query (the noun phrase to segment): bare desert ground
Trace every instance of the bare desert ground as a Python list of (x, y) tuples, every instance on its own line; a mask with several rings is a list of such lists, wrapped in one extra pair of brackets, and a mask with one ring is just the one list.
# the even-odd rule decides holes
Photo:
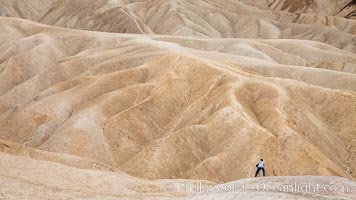
[[(0, 0), (0, 106), (0, 199), (207, 199), (284, 199), (288, 198), (313, 199), (353, 199), (356, 193), (356, 38), (355, 1), (307, 0), (302, 1), (276, 0), (249, 1), (245, 0), (149, 0), (145, 1), (111, 0), (46, 0)], [(260, 191), (254, 187), (261, 182), (277, 186), (294, 182), (303, 183), (337, 184), (347, 186), (348, 191), (292, 192)], [(208, 192), (179, 190), (180, 184), (198, 182), (215, 188)], [(268, 178), (253, 178), (256, 162), (264, 157)], [(246, 191), (240, 192), (218, 190), (219, 182), (221, 187), (246, 185)]]

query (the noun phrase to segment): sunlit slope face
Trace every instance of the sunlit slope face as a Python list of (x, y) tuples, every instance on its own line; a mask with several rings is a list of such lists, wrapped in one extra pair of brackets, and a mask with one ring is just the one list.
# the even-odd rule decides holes
[(313, 61), (320, 62), (335, 54), (350, 63), (355, 63), (353, 53), (335, 48), (329, 45), (310, 41), (282, 40), (203, 39), (171, 36), (153, 36), (114, 34), (64, 29), (46, 26), (23, 20), (8, 18), (0, 18), (2, 46), (0, 83), (0, 138), (40, 150), (73, 155), (96, 161), (136, 176), (153, 179), (162, 178), (184, 178), (226, 181), (249, 177), (254, 173), (256, 160), (262, 157), (266, 160), (268, 173), (272, 175), (334, 175), (353, 178), (355, 169), (354, 149), (356, 105), (356, 80), (354, 74), (302, 66), (312, 59), (299, 51), (302, 44), (309, 46), (318, 57)]
[[(31, 199), (39, 199), (43, 198), (56, 199), (111, 199), (122, 199), (177, 200), (193, 200), (214, 199), (225, 200), (233, 198), (256, 199), (261, 199), (268, 198), (281, 200), (285, 199), (304, 198), (310, 198), (311, 194), (313, 199), (333, 199), (340, 196), (344, 199), (352, 200), (356, 194), (356, 183), (350, 180), (341, 177), (293, 176), (256, 178), (245, 179), (218, 185), (207, 181), (187, 180), (157, 180), (151, 181), (129, 176), (121, 172), (114, 173), (109, 171), (97, 170), (84, 170), (57, 163), (32, 159), (8, 154), (0, 153), (1, 175), (0, 190), (3, 198), (14, 199), (18, 199), (22, 198)], [(266, 186), (275, 186), (275, 192), (267, 191)], [(309, 192), (302, 192), (300, 188), (306, 188), (310, 185)], [(209, 190), (199, 194), (192, 193), (196, 190), (204, 191)], [(313, 187), (317, 188), (317, 183), (319, 188), (318, 192), (313, 193)], [(289, 185), (288, 192), (279, 192)], [(201, 188), (195, 189), (197, 183), (201, 184)], [(299, 191), (295, 188), (294, 183), (297, 184)], [(76, 184), (72, 183), (74, 179)]]
[[(32, 20), (51, 25), (70, 28), (121, 33), (137, 33), (171, 35), (227, 38), (280, 39), (298, 39), (318, 41), (329, 44), (341, 49), (355, 52), (355, 21), (333, 16), (324, 17), (317, 9), (319, 4), (324, 7), (337, 8), (345, 4), (345, 1), (327, 1), (327, 3), (319, 3), (325, 1), (300, 1), (299, 5), (294, 5), (296, 1), (278, 1), (262, 3), (262, 7), (243, 1), (232, 0), (228, 1), (177, 0), (163, 1), (159, 0), (137, 1), (110, 1), (106, 0), (92, 1), (71, 0), (46, 2), (45, 4), (38, 0), (24, 1), (11, 1), (1, 0), (0, 9), (5, 11), (8, 15)], [(302, 10), (311, 9), (306, 15), (294, 10)], [(292, 9), (291, 13), (285, 12), (278, 12), (284, 8)], [(262, 8), (265, 4), (274, 8)], [(330, 10), (330, 16), (334, 14)]]
[[(331, 184), (336, 182), (347, 185), (353, 193), (328, 192), (313, 194), (314, 199), (325, 199), (340, 196), (349, 200), (354, 196), (356, 163), (356, 55), (356, 23), (354, 19), (355, 6), (352, 0), (263, 0), (257, 1), (235, 0), (24, 0), (0, 0), (0, 49), (0, 186), (0, 197), (16, 199), (22, 198), (31, 199), (47, 198), (60, 199), (176, 199), (194, 194), (174, 190), (175, 184), (191, 182), (212, 185), (244, 178), (233, 185), (250, 185), (244, 193), (221, 193), (215, 190), (201, 195), (197, 194), (190, 199), (232, 198), (248, 199), (255, 198), (291, 199), (303, 197), (310, 198), (310, 194), (262, 193), (251, 188), (262, 180), (275, 185), (291, 184), (289, 182)], [(245, 179), (254, 176), (256, 162), (263, 157), (268, 177), (264, 179)], [(324, 177), (305, 176), (303, 175), (319, 175)]]

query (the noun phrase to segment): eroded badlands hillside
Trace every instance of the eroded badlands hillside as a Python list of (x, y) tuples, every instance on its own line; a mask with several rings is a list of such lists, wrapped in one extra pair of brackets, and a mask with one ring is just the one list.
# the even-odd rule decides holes
[[(280, 0), (276, 1), (264, 0), (257, 1), (231, 0), (150, 0), (124, 1), (110, 0), (52, 0), (43, 2), (38, 0), (0, 0), (0, 10), (5, 16), (18, 17), (28, 19), (51, 25), (70, 28), (121, 33), (139, 33), (168, 35), (210, 37), (219, 38), (296, 39), (311, 40), (330, 44), (338, 48), (356, 52), (355, 43), (356, 22), (337, 16), (335, 11), (344, 7), (350, 9), (350, 12), (355, 12), (354, 4), (350, 1), (344, 0), (304, 0), (300, 1), (288, 0)], [(280, 10), (292, 11), (292, 13), (280, 12)]]
[[(174, 198), (190, 195), (165, 191), (166, 179), (196, 179), (217, 182), (225, 182), (254, 176), (255, 162), (261, 157), (265, 158), (267, 174), (271, 176), (291, 176), (316, 175), (339, 176), (354, 180), (356, 168), (356, 53), (355, 43), (356, 23), (353, 19), (342, 18), (334, 11), (327, 10), (323, 13), (314, 7), (307, 11), (301, 8), (297, 11), (277, 7), (277, 3), (256, 5), (243, 1), (107, 1), (101, 0), (86, 4), (81, 1), (7, 1), (1, 0), (0, 10), (6, 10), (7, 17), (0, 17), (0, 144), (1, 176), (16, 186), (24, 182), (39, 191), (45, 188), (52, 190), (65, 191), (52, 198), (65, 198), (76, 196), (80, 198), (141, 198), (146, 195), (156, 198)], [(66, 188), (67, 182), (58, 176), (31, 181), (33, 165), (41, 166), (38, 170), (48, 168), (48, 172), (85, 182), (85, 177), (91, 177), (89, 183), (106, 188), (97, 192), (80, 184), (74, 191)], [(0, 195), (29, 195), (26, 191), (17, 193), (3, 187)], [(10, 166), (27, 163), (21, 175)], [(342, 6), (341, 1), (331, 1), (329, 5)], [(129, 185), (119, 182), (121, 178), (130, 181)], [(114, 183), (122, 188), (115, 193), (116, 189)], [(165, 179), (152, 182), (146, 179)], [(279, 5), (288, 1), (279, 1)]]
[(354, 19), (356, 15), (356, 0), (301, 0), (297, 1), (293, 0), (260, 0), (256, 1), (246, 0), (240, 0), (244, 3), (250, 5), (255, 6), (261, 9), (271, 9), (275, 11), (286, 11), (294, 13), (299, 13), (316, 14), (326, 16), (335, 16), (344, 17), (350, 19)]

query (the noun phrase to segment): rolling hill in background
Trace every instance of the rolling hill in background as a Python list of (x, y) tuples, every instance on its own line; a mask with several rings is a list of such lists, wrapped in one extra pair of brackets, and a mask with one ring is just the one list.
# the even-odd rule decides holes
[[(109, 199), (126, 198), (176, 199), (191, 196), (194, 192), (167, 190), (167, 184), (177, 184), (181, 181), (203, 180), (209, 185), (253, 177), (257, 159), (264, 158), (268, 176), (294, 176), (290, 180), (309, 180), (330, 183), (336, 180), (355, 189), (356, 153), (356, 41), (355, 1), (319, 1), (264, 0), (258, 1), (236, 0), (149, 0), (145, 1), (93, 0), (47, 0), (0, 0), (0, 75), (0, 175), (5, 182), (0, 183), (0, 197), (25, 198), (32, 195), (30, 191), (37, 191), (33, 199), (48, 197), (56, 199), (77, 198)], [(235, 194), (237, 198), (295, 198), (297, 194), (260, 193), (250, 188), (249, 193)], [(356, 191), (347, 194), (333, 193), (318, 194), (312, 198), (331, 198), (336, 194), (351, 200)], [(288, 177), (269, 177), (262, 179), (277, 184), (288, 182)], [(231, 195), (212, 191), (207, 197), (226, 199)], [(254, 184), (256, 180), (245, 179), (237, 183)], [(79, 182), (75, 187), (69, 187), (70, 180)], [(208, 198), (199, 194), (191, 199)], [(316, 176), (338, 176), (346, 179)]]

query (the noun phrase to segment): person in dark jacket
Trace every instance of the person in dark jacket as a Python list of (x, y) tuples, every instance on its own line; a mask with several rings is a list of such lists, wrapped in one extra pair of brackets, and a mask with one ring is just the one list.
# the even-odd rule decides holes
[(255, 176), (256, 178), (261, 170), (262, 170), (263, 174), (263, 176), (266, 176), (265, 170), (264, 167), (265, 167), (263, 159), (259, 159), (261, 160), (256, 164), (256, 169), (257, 167), (256, 171)]

